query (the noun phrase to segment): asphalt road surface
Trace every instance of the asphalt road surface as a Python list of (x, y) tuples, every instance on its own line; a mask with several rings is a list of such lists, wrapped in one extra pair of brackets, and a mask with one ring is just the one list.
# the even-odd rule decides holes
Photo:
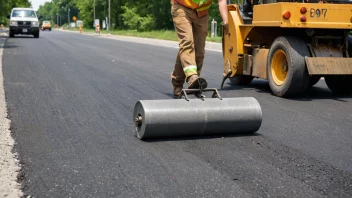
[[(170, 75), (178, 49), (125, 42), (92, 36), (56, 31), (42, 32), (39, 39), (21, 37), (8, 39), (5, 46), (3, 61), (4, 80), (8, 109), (12, 125), (11, 129), (17, 144), (15, 148), (19, 155), (23, 167), (19, 178), (22, 183), (24, 194), (36, 197), (306, 197), (352, 197), (352, 97), (339, 97), (332, 95), (322, 79), (307, 96), (294, 99), (284, 99), (273, 96), (266, 81), (256, 80), (248, 87), (232, 87), (225, 83), (225, 89), (220, 92), (223, 97), (234, 97), (253, 96), (260, 102), (263, 112), (263, 123), (256, 135), (246, 136), (164, 139), (142, 142), (132, 135), (132, 116), (134, 104), (139, 100), (156, 99), (172, 99)], [(209, 80), (209, 87), (220, 88), (223, 67), (221, 53), (207, 51), (203, 75)]]

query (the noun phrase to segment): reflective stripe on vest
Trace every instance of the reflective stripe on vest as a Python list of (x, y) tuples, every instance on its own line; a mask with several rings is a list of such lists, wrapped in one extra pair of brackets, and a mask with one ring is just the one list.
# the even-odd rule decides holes
[(195, 9), (199, 12), (201, 11), (208, 10), (211, 6), (211, 4), (208, 5), (197, 9)]
[(188, 7), (193, 8), (192, 2), (189, 0), (184, 0), (184, 1)]

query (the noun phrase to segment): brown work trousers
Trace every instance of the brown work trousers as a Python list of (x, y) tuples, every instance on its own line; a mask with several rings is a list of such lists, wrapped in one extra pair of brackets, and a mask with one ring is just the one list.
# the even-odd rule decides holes
[(192, 75), (196, 74), (199, 76), (202, 69), (205, 51), (205, 43), (208, 32), (208, 14), (202, 17), (198, 17), (196, 12), (191, 9), (187, 8), (180, 4), (172, 3), (171, 12), (176, 32), (178, 37), (179, 43), (179, 51), (177, 56), (175, 65), (171, 75), (172, 80), (172, 84), (177, 87), (182, 87), (186, 79)]

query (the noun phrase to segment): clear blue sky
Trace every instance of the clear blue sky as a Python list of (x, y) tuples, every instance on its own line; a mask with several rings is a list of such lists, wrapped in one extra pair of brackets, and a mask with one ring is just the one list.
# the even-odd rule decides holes
[(36, 10), (38, 10), (38, 9), (40, 5), (44, 5), (45, 2), (51, 2), (51, 0), (28, 0), (32, 3), (32, 7)]

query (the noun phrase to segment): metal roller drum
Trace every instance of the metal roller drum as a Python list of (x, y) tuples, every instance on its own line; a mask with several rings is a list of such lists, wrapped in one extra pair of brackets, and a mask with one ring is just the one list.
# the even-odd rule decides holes
[(168, 137), (193, 136), (216, 135), (232, 135), (238, 133), (254, 133), (260, 128), (262, 121), (262, 111), (259, 103), (254, 97), (240, 97), (236, 98), (208, 98), (204, 100), (198, 99), (185, 100), (181, 99), (167, 100), (140, 100), (135, 104), (133, 116), (134, 126), (134, 134), (140, 139)]

